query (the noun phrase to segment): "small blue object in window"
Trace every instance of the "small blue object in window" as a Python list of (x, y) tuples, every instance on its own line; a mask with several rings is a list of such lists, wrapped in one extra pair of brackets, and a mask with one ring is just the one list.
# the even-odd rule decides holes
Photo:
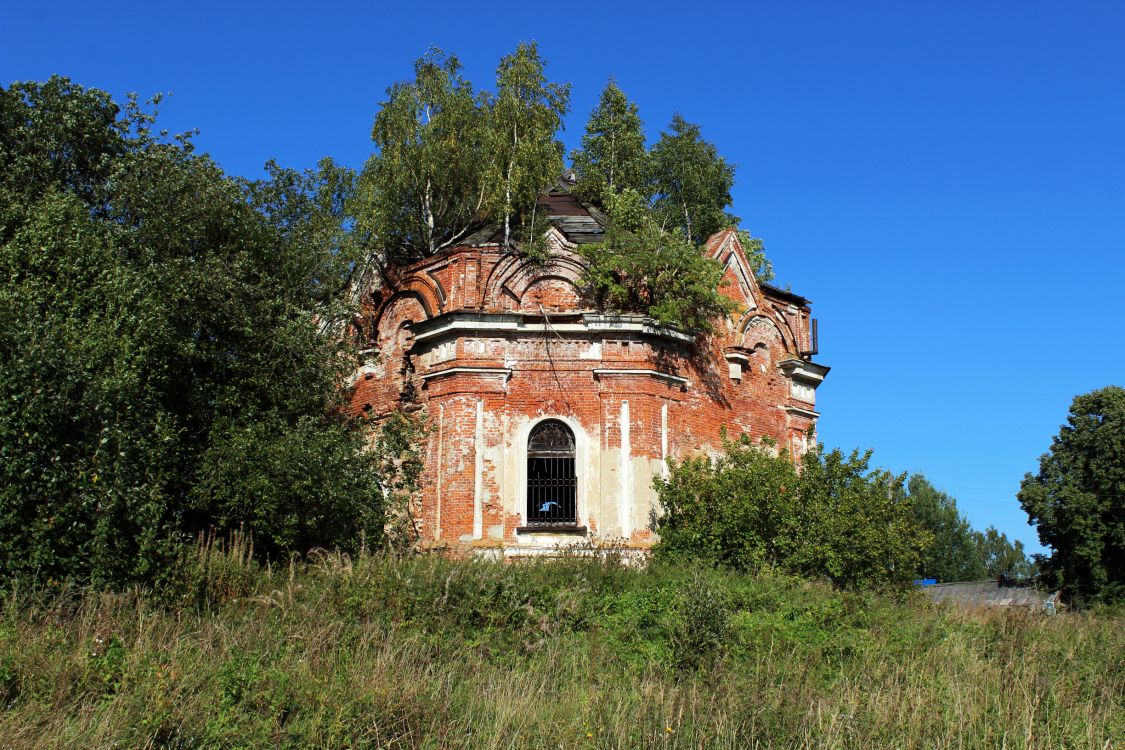
[(552, 505), (556, 508), (561, 508), (558, 502), (554, 501), (549, 501), (541, 504), (539, 508), (539, 512), (545, 512), (551, 509)]

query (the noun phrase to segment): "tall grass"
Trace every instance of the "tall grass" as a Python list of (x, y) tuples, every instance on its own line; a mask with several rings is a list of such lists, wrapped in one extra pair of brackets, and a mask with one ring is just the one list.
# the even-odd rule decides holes
[(323, 554), (299, 563), (262, 569), (241, 542), (228, 546), (203, 542), (156, 589), (106, 593), (50, 585), (8, 589), (0, 613), (0, 748), (259, 748), (774, 748), (1115, 748), (1125, 744), (1125, 619), (1115, 612), (1053, 616), (1021, 611), (938, 609), (912, 594), (843, 594), (822, 584), (769, 575), (751, 577), (683, 566), (624, 567), (614, 563), (580, 558), (512, 565), (442, 559)]

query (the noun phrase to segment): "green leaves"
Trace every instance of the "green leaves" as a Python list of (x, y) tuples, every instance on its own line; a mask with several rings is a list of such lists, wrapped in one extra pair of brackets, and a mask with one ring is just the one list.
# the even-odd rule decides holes
[(613, 194), (626, 190), (633, 190), (646, 197), (651, 194), (651, 166), (637, 105), (629, 100), (611, 78), (603, 91), (598, 104), (591, 113), (582, 142), (582, 147), (572, 152), (571, 157), (578, 180), (578, 190), (589, 199), (604, 206)]
[(563, 170), (562, 145), (556, 137), (569, 106), (569, 85), (548, 82), (536, 44), (522, 44), (499, 62), (495, 93), (478, 92), (463, 76), (458, 58), (433, 49), (415, 63), (415, 80), (393, 84), (375, 119), (372, 137), (378, 151), (367, 164), (359, 186), (364, 199), (359, 221), (389, 263), (404, 263), (434, 254), (465, 239), (474, 231), (491, 222), (502, 226), (505, 245), (517, 229), (517, 239), (532, 242), (544, 231), (534, 210), (537, 196), (556, 181)]
[(921, 474), (911, 475), (907, 487), (910, 493), (904, 499), (910, 514), (918, 524), (929, 531), (933, 538), (931, 544), (924, 550), (917, 573), (919, 578), (934, 578), (942, 582), (983, 580), (988, 577), (988, 572), (980, 555), (970, 525), (957, 508), (955, 499), (937, 489)]
[(368, 210), (373, 230), (389, 259), (401, 263), (430, 255), (465, 238), (484, 220), (484, 205), (490, 187), (483, 165), (488, 157), (486, 101), (462, 76), (462, 66), (456, 57), (433, 49), (415, 63), (415, 81), (397, 83), (388, 89), (388, 98), (376, 116), (372, 136), (378, 152), (369, 160), (364, 177), (369, 193)]
[(1037, 527), (1040, 541), (1052, 550), (1051, 555), (1039, 561), (1042, 576), (1051, 585), (1063, 587), (1080, 602), (1125, 602), (1125, 388), (1110, 386), (1074, 398), (1067, 421), (1053, 441), (1049, 452), (1041, 456), (1038, 475), (1026, 474), (1017, 496), (1031, 523)]
[[(572, 153), (580, 195), (604, 208), (609, 218), (605, 242), (579, 248), (589, 265), (584, 280), (592, 301), (600, 307), (650, 315), (663, 323), (698, 332), (710, 332), (716, 319), (734, 310), (733, 303), (717, 291), (722, 276), (719, 265), (703, 257), (699, 247), (716, 232), (739, 221), (728, 213), (735, 170), (719, 156), (716, 147), (702, 139), (699, 128), (676, 115), (668, 132), (647, 153), (639, 111), (611, 79), (589, 119), (581, 148)], [(774, 275), (761, 241), (740, 230), (739, 237), (758, 281), (769, 281)]]
[(903, 496), (910, 517), (932, 535), (932, 541), (923, 551), (917, 573), (920, 578), (935, 578), (942, 582), (994, 579), (1003, 576), (1023, 579), (1031, 576), (1032, 568), (1018, 539), (1014, 544), (1002, 533), (991, 527), (982, 532), (971, 529), (968, 521), (958, 510), (955, 499), (944, 492), (938, 490), (920, 473), (911, 476), (907, 485), (908, 493)]
[(902, 481), (884, 471), (868, 469), (869, 454), (813, 451), (805, 455), (799, 470), (786, 453), (776, 455), (766, 447), (753, 445), (744, 437), (736, 442), (725, 442), (723, 454), (713, 459), (694, 457), (672, 466), (668, 479), (655, 479), (663, 510), (658, 529), (661, 536), (658, 554), (696, 556), (739, 570), (754, 570), (769, 566), (809, 577), (827, 577), (839, 586), (859, 588), (911, 580), (919, 554), (930, 537), (910, 519), (902, 503), (894, 499), (894, 486)]
[(680, 236), (662, 231), (636, 191), (626, 188), (620, 194), (609, 194), (607, 210), (609, 218), (605, 242), (581, 246), (579, 250), (587, 262), (582, 281), (595, 306), (647, 314), (662, 323), (695, 332), (711, 332), (715, 320), (733, 311), (736, 304), (718, 292), (723, 268), (715, 261), (704, 257), (698, 249)]
[(677, 231), (695, 245), (701, 245), (714, 233), (726, 227), (736, 225), (740, 221), (725, 210), (732, 204), (730, 192), (734, 183), (734, 168), (719, 155), (716, 146), (702, 138), (699, 126), (688, 122), (680, 115), (675, 114), (668, 132), (663, 132), (659, 141), (653, 146), (651, 154), (654, 191), (653, 209), (662, 227), (669, 231)]
[(246, 528), (256, 533), (259, 550), (271, 553), (317, 545), (355, 546), (361, 526), (376, 537), (381, 529), (382, 495), (377, 467), (366, 453), (362, 426), (341, 416), (342, 381), (355, 362), (333, 323), (348, 318), (348, 279), (359, 253), (348, 229), (355, 175), (327, 161), (305, 174), (269, 165), (267, 181), (230, 180), (209, 158), (195, 154), (187, 137), (153, 136), (154, 118), (131, 104), (122, 118), (106, 94), (54, 79), (45, 84), (19, 84), (0, 92), (0, 114), (7, 126), (0, 138), (0, 272), (0, 543), (0, 567), (7, 575), (72, 576), (109, 584), (148, 579), (176, 554), (178, 542), (201, 531)]
[(498, 186), (491, 201), (491, 215), (501, 220), (503, 225), (503, 244), (507, 245), (512, 233), (512, 217), (522, 215), (524, 225), (521, 240), (536, 241), (543, 228), (536, 224), (535, 204), (539, 194), (555, 182), (563, 171), (563, 146), (556, 136), (562, 125), (562, 118), (569, 110), (570, 84), (548, 83), (544, 72), (545, 62), (539, 55), (537, 43), (520, 43), (514, 52), (502, 58), (497, 69), (496, 92), (488, 107), (489, 181)]

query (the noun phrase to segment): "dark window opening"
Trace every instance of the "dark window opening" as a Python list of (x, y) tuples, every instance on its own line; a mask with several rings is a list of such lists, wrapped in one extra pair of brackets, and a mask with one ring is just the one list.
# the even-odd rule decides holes
[(577, 485), (575, 455), (575, 439), (571, 430), (562, 422), (551, 420), (540, 423), (533, 429), (528, 439), (527, 462), (527, 526), (553, 526), (576, 525), (576, 491)]

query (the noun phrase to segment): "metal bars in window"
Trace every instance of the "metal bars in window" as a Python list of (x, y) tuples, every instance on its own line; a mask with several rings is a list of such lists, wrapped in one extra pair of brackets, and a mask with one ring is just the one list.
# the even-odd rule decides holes
[(577, 522), (576, 505), (577, 485), (574, 435), (566, 425), (559, 421), (549, 420), (538, 424), (532, 431), (528, 439), (527, 462), (527, 525), (532, 527), (563, 526), (575, 526)]

